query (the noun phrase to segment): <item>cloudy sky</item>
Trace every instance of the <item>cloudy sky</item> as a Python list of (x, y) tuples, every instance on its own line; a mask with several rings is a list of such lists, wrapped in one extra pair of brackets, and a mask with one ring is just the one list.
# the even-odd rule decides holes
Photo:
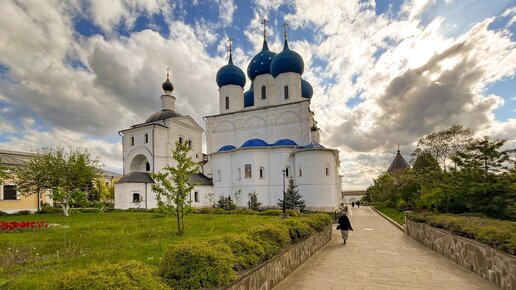
[(271, 50), (278, 52), (282, 49), (281, 23), (289, 23), (289, 46), (303, 56), (305, 63), (304, 78), (315, 86), (311, 105), (322, 130), (322, 144), (340, 149), (344, 189), (365, 188), (373, 178), (388, 167), (398, 144), (408, 160), (418, 138), (434, 130), (460, 123), (480, 133), (509, 140), (509, 145), (516, 146), (516, 4), (510, 0), (368, 0), (261, 0), (247, 1), (225, 0), (102, 0), (84, 1), (2, 0), (0, 7), (0, 148), (31, 151), (43, 147), (62, 145), (85, 146), (101, 157), (107, 169), (122, 172), (120, 137), (117, 132), (134, 124), (143, 122), (150, 114), (160, 109), (161, 83), (165, 80), (165, 68), (170, 66), (177, 99), (177, 111), (190, 115), (204, 128), (203, 116), (218, 113), (218, 95), (215, 77), (217, 70), (227, 62), (226, 40), (230, 35), (234, 40), (234, 61), (245, 71), (249, 61), (261, 47), (261, 18), (270, 19), (268, 34)]

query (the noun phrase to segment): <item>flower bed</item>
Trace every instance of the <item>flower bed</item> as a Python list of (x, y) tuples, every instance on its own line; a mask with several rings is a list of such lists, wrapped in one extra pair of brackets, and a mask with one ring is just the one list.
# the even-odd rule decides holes
[(48, 228), (50, 226), (48, 222), (44, 221), (22, 221), (18, 222), (15, 221), (11, 222), (0, 222), (0, 232), (12, 232), (16, 231), (33, 230)]

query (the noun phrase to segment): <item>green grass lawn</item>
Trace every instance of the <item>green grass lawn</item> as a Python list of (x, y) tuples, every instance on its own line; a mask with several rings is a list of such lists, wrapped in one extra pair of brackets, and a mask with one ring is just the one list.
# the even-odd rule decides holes
[(373, 205), (373, 207), (384, 214), (400, 224), (400, 225), (404, 225), (405, 223), (404, 216), (404, 212), (400, 211), (399, 210), (394, 208), (386, 207), (379, 205)]
[(14, 280), (9, 289), (37, 289), (43, 281), (57, 277), (60, 272), (74, 268), (79, 269), (93, 263), (110, 262), (117, 262), (127, 260), (136, 260), (152, 265), (157, 265), (165, 247), (182, 239), (213, 236), (229, 232), (242, 232), (262, 223), (280, 223), (280, 218), (272, 216), (224, 214), (223, 215), (193, 214), (185, 217), (185, 233), (182, 237), (176, 234), (177, 225), (174, 218), (156, 217), (153, 213), (137, 212), (114, 212), (112, 213), (84, 213), (66, 217), (56, 214), (20, 216), (0, 216), (0, 221), (47, 221), (51, 223), (59, 224), (59, 226), (38, 231), (7, 233), (0, 233), (0, 289), (2, 289), (2, 280)]

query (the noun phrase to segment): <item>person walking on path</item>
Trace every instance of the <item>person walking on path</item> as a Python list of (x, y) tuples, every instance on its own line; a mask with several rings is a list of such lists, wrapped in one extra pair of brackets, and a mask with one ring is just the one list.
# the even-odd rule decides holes
[(352, 203), (352, 207), (354, 208), (355, 204), (354, 200)]
[(343, 212), (341, 216), (338, 221), (338, 224), (337, 229), (341, 231), (342, 238), (343, 240), (343, 242), (345, 245), (348, 238), (348, 235), (349, 231), (353, 231), (353, 229), (350, 222), (346, 212)]
[(358, 208), (360, 207), (360, 201), (356, 201), (358, 202), (356, 203)]

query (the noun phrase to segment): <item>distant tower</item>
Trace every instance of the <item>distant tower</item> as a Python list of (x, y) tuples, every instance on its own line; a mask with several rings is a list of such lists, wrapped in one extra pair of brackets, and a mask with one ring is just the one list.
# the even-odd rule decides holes
[(407, 162), (401, 154), (399, 147), (399, 143), (397, 153), (394, 159), (388, 169), (387, 172), (392, 175), (398, 175), (402, 173), (406, 170), (410, 168), (409, 164)]

